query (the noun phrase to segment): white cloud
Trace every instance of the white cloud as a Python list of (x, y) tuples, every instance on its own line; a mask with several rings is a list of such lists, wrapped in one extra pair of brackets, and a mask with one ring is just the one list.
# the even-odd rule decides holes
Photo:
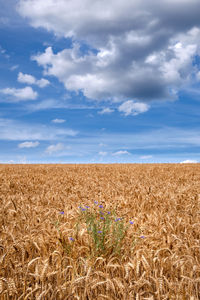
[(11, 160), (6, 163), (10, 164), (15, 164), (15, 161)]
[(124, 114), (125, 116), (132, 115), (134, 116), (145, 112), (149, 110), (149, 105), (145, 103), (141, 103), (132, 101), (133, 100), (129, 100), (125, 102), (118, 107), (119, 112), (125, 113)]
[(189, 45), (179, 42), (167, 48), (174, 53), (174, 57), (170, 59), (166, 60), (165, 56), (164, 59), (161, 65), (160, 66), (160, 70), (162, 73), (164, 78), (167, 82), (173, 86), (177, 85), (178, 86), (180, 85), (182, 81), (184, 75), (185, 80), (187, 81), (191, 75), (191, 68), (193, 60), (195, 53), (197, 53), (197, 45), (193, 44), (189, 44)]
[(66, 122), (66, 120), (62, 119), (53, 119), (52, 122), (55, 123), (61, 124), (62, 123)]
[(21, 72), (19, 72), (18, 75), (18, 82), (29, 84), (33, 84), (37, 85), (42, 88), (45, 87), (51, 83), (46, 79), (42, 78), (43, 79), (38, 80), (33, 76), (29, 74), (24, 74)]
[(20, 100), (24, 101), (29, 100), (35, 100), (37, 98), (38, 94), (32, 88), (28, 86), (29, 87), (21, 88), (23, 89), (11, 88), (6, 88), (1, 90), (2, 93), (6, 95), (14, 97), (16, 101), (17, 100), (20, 101)]
[(35, 111), (51, 109), (58, 108), (73, 109), (83, 110), (86, 109), (86, 110), (91, 109), (96, 109), (96, 106), (81, 104), (72, 103), (58, 99), (44, 99), (46, 100), (42, 100), (39, 102), (30, 103), (26, 105), (27, 110), (31, 111)]
[[(63, 0), (55, 1), (57, 0), (20, 0), (18, 8), (19, 12), (24, 16), (29, 18), (32, 25), (37, 28), (43, 27), (50, 31), (54, 31), (58, 35), (67, 37), (72, 36), (78, 38), (82, 37), (96, 44), (102, 43), (107, 40), (109, 35), (120, 35), (120, 33), (128, 32), (135, 27), (136, 34), (144, 25), (149, 25), (151, 29), (159, 28), (161, 28), (164, 24), (173, 27), (177, 32), (181, 22), (191, 22), (188, 24), (181, 24), (183, 28), (198, 22), (198, 16), (199, 0), (163, 0), (161, 4), (159, 0), (141, 0), (132, 1), (124, 0), (123, 3), (119, 0), (102, 1), (82, 0), (67, 1)], [(141, 32), (140, 39), (142, 39), (145, 32)], [(167, 18), (169, 24), (164, 23)], [(182, 16), (182, 20), (179, 20), (180, 16)], [(94, 39), (97, 32), (98, 36)], [(180, 6), (180, 1), (182, 5)]]
[(53, 152), (57, 152), (63, 150), (64, 149), (64, 145), (62, 143), (58, 143), (58, 144), (51, 145), (47, 147), (46, 151), (48, 154), (52, 154)]
[(197, 80), (200, 81), (200, 71), (198, 71), (196, 75)]
[(50, 84), (50, 82), (46, 79), (42, 78), (42, 79), (36, 81), (36, 85), (37, 85), (41, 88), (43, 88)]
[(77, 136), (78, 132), (72, 129), (66, 128), (55, 128), (55, 126), (49, 126), (37, 123), (35, 124), (30, 124), (13, 120), (0, 118), (0, 140), (22, 141), (27, 140), (35, 140), (33, 141), (42, 140), (62, 140), (67, 137), (72, 137)]
[(185, 160), (179, 163), (182, 163), (180, 164), (191, 163), (198, 163), (198, 161), (194, 160)]
[(139, 157), (141, 158), (139, 159), (148, 159), (152, 158), (152, 155), (144, 155)]
[(12, 71), (16, 70), (19, 66), (20, 65), (12, 65), (14, 66), (10, 67), (11, 72)]
[[(0, 56), (1, 54), (4, 58), (9, 59), (10, 57), (7, 53), (7, 51), (3, 48), (2, 48), (0, 44)], [(1, 23), (1, 22), (0, 21), (0, 23)]]
[(103, 151), (101, 151), (97, 153), (101, 156), (106, 156), (107, 154), (107, 152)]
[(19, 158), (19, 163), (22, 164), (28, 164), (29, 162), (27, 160), (26, 156), (22, 156), (24, 157)]
[(33, 76), (28, 74), (24, 74), (21, 72), (19, 72), (18, 75), (18, 81), (22, 83), (31, 84), (35, 84), (36, 80), (34, 76), (33, 78)]
[(35, 111), (51, 109), (56, 108), (65, 108), (65, 106), (63, 102), (57, 101), (53, 99), (45, 99), (47, 100), (43, 100), (39, 102), (29, 104), (28, 106), (27, 104), (27, 109), (31, 111)]
[(99, 114), (112, 114), (110, 113), (114, 112), (114, 110), (109, 108), (106, 108), (102, 109), (102, 110), (97, 113)]
[[(174, 94), (170, 91), (182, 89), (186, 83), (190, 83), (196, 72), (196, 68), (193, 64), (193, 58), (200, 53), (200, 0), (162, 0), (137, 0), (133, 1), (127, 0), (112, 0), (108, 1), (80, 0), (67, 1), (63, 0), (20, 0), (18, 7), (20, 14), (30, 20), (31, 25), (37, 28), (41, 27), (53, 32), (58, 36), (71, 37), (74, 42), (73, 47), (54, 53), (50, 46), (42, 53), (38, 54), (33, 57), (44, 70), (44, 75), (52, 75), (58, 78), (69, 91), (81, 92), (87, 97), (93, 100), (107, 100), (124, 102), (130, 99), (134, 99), (138, 102), (146, 102), (152, 100), (175, 99), (179, 93)], [(79, 46), (79, 41), (83, 41), (87, 44), (89, 49), (96, 49), (96, 52), (90, 50), (83, 55)]]
[(123, 150), (115, 152), (111, 155), (116, 156), (124, 155), (131, 154), (129, 152), (125, 150)]
[(34, 148), (38, 146), (39, 144), (39, 142), (37, 141), (35, 142), (25, 142), (18, 144), (18, 147), (21, 148)]

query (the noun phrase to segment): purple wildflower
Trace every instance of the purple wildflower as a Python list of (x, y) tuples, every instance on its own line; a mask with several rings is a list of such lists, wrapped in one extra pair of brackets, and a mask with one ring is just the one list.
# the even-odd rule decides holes
[(104, 217), (100, 217), (101, 220), (104, 220)]
[(111, 214), (111, 212), (107, 212), (107, 214)]
[(98, 233), (102, 233), (102, 231), (98, 231)]
[(115, 221), (116, 222), (121, 220), (121, 218), (116, 218)]
[(134, 222), (132, 221), (128, 222), (131, 224), (134, 224)]
[(93, 202), (97, 205), (99, 203), (96, 201)]
[(103, 208), (103, 205), (99, 205), (99, 208)]
[(85, 205), (86, 208), (89, 208), (89, 206)]
[(74, 241), (74, 240), (71, 236), (69, 239), (70, 241)]
[(141, 235), (140, 238), (144, 239), (146, 237), (143, 235)]
[(60, 212), (58, 213), (62, 215), (64, 214), (64, 211), (62, 211)]
[(81, 209), (82, 211), (86, 211), (86, 209), (82, 208)]

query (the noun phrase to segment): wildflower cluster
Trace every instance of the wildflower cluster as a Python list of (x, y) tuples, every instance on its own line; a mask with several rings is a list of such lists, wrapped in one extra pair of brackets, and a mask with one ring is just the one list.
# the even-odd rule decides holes
[[(88, 235), (90, 236), (90, 240), (92, 244), (91, 250), (93, 255), (114, 254), (120, 255), (121, 251), (123, 247), (123, 242), (127, 232), (129, 226), (135, 224), (131, 219), (127, 225), (124, 220), (122, 217), (117, 217), (116, 210), (108, 211), (104, 208), (103, 204), (100, 204), (96, 201), (94, 201), (94, 206), (91, 207), (87, 205), (79, 206), (79, 216), (76, 223), (76, 234), (74, 234), (70, 237), (63, 236), (59, 228), (60, 223), (64, 216), (64, 211), (59, 211), (60, 218), (54, 223), (57, 229), (59, 234), (59, 240), (65, 252), (69, 255), (72, 250), (80, 229), (84, 223), (86, 226)], [(145, 239), (145, 235), (140, 235), (140, 239)], [(133, 241), (133, 245), (135, 245), (135, 241)]]
[[(94, 200), (94, 207), (90, 209), (88, 206), (79, 206), (80, 212), (79, 222), (84, 222), (86, 225), (88, 234), (90, 235), (92, 241), (94, 254), (103, 255), (101, 254), (111, 253), (120, 254), (123, 245), (123, 241), (125, 237), (128, 227), (128, 225), (125, 225), (123, 218), (117, 218), (115, 210), (111, 211), (107, 211), (102, 204), (98, 204), (98, 202)], [(131, 220), (129, 224), (134, 224)]]

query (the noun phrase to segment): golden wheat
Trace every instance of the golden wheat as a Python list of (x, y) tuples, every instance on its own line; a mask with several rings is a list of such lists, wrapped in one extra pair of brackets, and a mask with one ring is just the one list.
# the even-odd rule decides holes
[[(156, 300), (187, 299), (196, 300), (200, 299), (200, 185), (200, 165), (161, 164), (153, 165), (115, 164), (117, 165), (0, 165), (0, 299), (72, 300), (115, 299), (128, 300), (143, 299)], [(79, 205), (87, 205), (93, 208), (94, 200), (102, 204), (107, 211), (115, 207), (118, 216), (123, 218), (127, 223), (132, 220), (123, 243), (120, 255), (114, 254), (111, 248), (104, 254), (96, 256), (92, 243), (85, 224), (81, 223), (77, 232), (77, 225), (79, 214)]]

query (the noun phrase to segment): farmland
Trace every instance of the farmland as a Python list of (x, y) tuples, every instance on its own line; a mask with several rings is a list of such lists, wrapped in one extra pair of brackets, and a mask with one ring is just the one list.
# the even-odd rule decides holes
[(120, 299), (125, 300), (138, 299), (187, 299), (196, 300), (200, 298), (200, 164), (115, 164), (111, 165), (0, 165), (0, 299), (53, 299), (79, 299), (83, 300), (102, 299)]

